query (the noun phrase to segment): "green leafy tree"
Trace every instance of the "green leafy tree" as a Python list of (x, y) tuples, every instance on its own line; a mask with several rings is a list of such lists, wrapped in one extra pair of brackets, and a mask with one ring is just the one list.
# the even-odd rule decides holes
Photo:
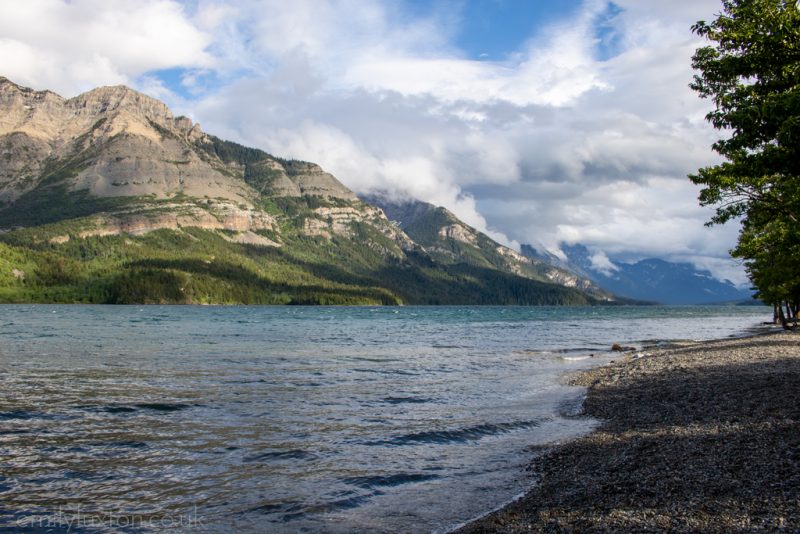
[(796, 274), (800, 236), (800, 85), (800, 9), (796, 0), (724, 0), (722, 11), (712, 23), (699, 22), (691, 29), (712, 43), (696, 50), (692, 65), (699, 72), (690, 86), (702, 97), (711, 99), (716, 108), (705, 117), (713, 126), (728, 135), (712, 146), (726, 160), (720, 164), (703, 168), (689, 178), (702, 187), (699, 199), (702, 206), (715, 206), (716, 212), (709, 224), (719, 224), (741, 217), (742, 227), (738, 245), (733, 254), (743, 259), (760, 297), (774, 304), (786, 302), (789, 316), (796, 315), (800, 283)]

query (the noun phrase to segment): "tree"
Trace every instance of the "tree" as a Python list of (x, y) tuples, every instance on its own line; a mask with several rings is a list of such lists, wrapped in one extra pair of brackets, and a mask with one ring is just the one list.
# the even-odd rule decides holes
[(710, 224), (721, 224), (741, 217), (742, 225), (738, 245), (731, 253), (743, 259), (759, 297), (773, 304), (786, 302), (789, 316), (795, 315), (800, 299), (800, 282), (797, 271), (800, 236), (800, 7), (797, 0), (723, 0), (721, 14), (710, 24), (700, 20), (691, 30), (713, 43), (697, 49), (691, 65), (699, 72), (690, 86), (703, 98), (711, 98), (716, 108), (705, 117), (715, 128), (729, 135), (713, 144), (713, 149), (726, 159), (723, 163), (701, 169), (689, 179), (702, 187), (699, 198), (701, 205), (717, 207)]

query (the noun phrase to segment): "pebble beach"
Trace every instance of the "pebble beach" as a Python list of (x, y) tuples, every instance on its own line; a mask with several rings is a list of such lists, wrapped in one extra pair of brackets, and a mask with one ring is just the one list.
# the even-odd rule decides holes
[(745, 338), (679, 344), (666, 348), (626, 354), (608, 365), (567, 377), (568, 383), (588, 387), (581, 417), (592, 417), (602, 422), (596, 431), (581, 438), (532, 451), (535, 457), (529, 468), (538, 481), (526, 495), (503, 508), (461, 528), (460, 533), (515, 532), (800, 532), (800, 332), (777, 332)]

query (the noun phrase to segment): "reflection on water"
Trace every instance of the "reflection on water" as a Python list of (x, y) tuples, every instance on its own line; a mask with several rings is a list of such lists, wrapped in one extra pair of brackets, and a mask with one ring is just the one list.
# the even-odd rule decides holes
[(72, 531), (207, 529), (346, 531), (354, 530), (409, 531), (444, 529), (509, 499), (529, 484), (524, 469), (530, 445), (586, 433), (594, 422), (561, 415), (580, 400), (581, 390), (558, 385), (558, 375), (605, 361), (612, 342), (714, 337), (741, 332), (770, 315), (757, 308), (277, 308), (0, 306), (0, 526), (69, 526)]

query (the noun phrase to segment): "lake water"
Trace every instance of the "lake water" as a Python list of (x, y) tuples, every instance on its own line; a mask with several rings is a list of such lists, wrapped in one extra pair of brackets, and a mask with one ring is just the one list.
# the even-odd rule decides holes
[(396, 532), (442, 531), (508, 501), (533, 483), (525, 469), (533, 447), (591, 431), (596, 422), (568, 415), (580, 405), (583, 390), (559, 384), (562, 374), (614, 359), (608, 350), (613, 342), (639, 346), (673, 339), (705, 339), (738, 335), (771, 318), (771, 309), (747, 307), (532, 307), (170, 307), (42, 306), (0, 306), (0, 526), (75, 532), (186, 530), (349, 532), (354, 530)]

